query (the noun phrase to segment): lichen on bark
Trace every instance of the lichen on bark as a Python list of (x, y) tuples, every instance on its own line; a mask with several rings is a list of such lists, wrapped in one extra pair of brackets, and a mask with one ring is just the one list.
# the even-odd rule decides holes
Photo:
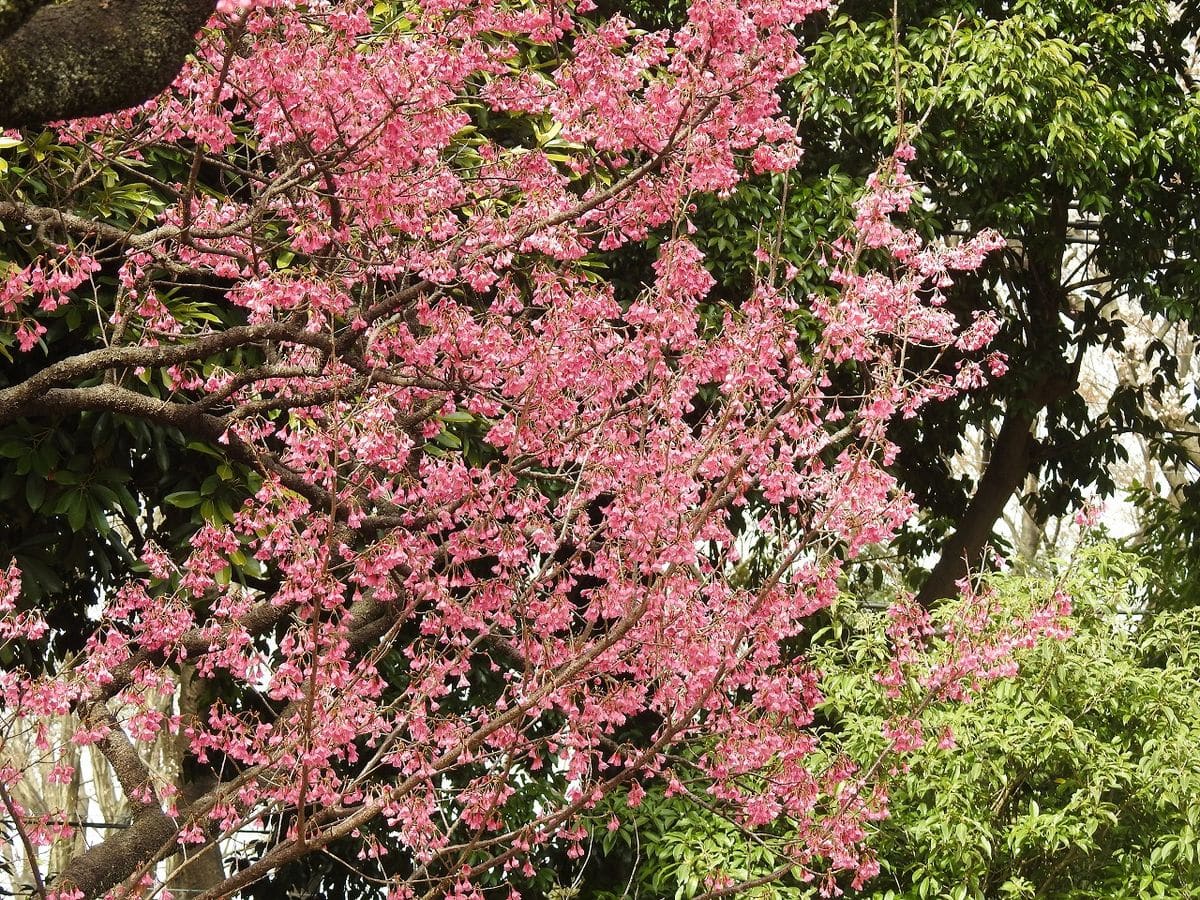
[(195, 35), (215, 9), (215, 0), (70, 0), (64, 3), (51, 3), (46, 0), (0, 0), (0, 127), (36, 126), (55, 120), (97, 115), (138, 105), (169, 86), (195, 45)]

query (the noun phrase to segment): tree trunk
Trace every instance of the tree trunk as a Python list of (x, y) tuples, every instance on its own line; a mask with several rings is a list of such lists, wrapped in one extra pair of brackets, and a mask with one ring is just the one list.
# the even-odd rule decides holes
[(1008, 501), (1023, 483), (1031, 470), (1036, 443), (1032, 430), (1039, 409), (1023, 404), (1006, 415), (975, 493), (959, 522), (959, 527), (944, 544), (939, 559), (917, 595), (918, 602), (926, 605), (957, 594), (955, 583), (977, 564), (995, 525)]
[(1061, 188), (1042, 228), (1026, 234), (1022, 251), (1024, 270), (1022, 281), (1026, 317), (1025, 330), (1027, 348), (1022, 357), (1036, 362), (1037, 371), (1029, 373), (1031, 382), (1021, 395), (1010, 401), (975, 493), (959, 520), (957, 528), (944, 545), (936, 565), (916, 596), (924, 606), (957, 595), (955, 583), (977, 565), (1005, 506), (1036, 468), (1038, 443), (1032, 430), (1043, 410), (1052, 411), (1056, 401), (1077, 388), (1077, 371), (1063, 356), (1069, 347), (1060, 317), (1067, 306), (1067, 294), (1062, 285), (1062, 261), (1066, 246), (1070, 194)]

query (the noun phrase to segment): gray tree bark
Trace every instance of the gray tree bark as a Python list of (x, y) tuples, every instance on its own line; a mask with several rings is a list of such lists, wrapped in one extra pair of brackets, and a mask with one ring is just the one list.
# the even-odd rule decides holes
[(215, 0), (70, 0), (61, 4), (43, 0), (0, 0), (0, 127), (38, 126), (56, 120), (98, 115), (138, 105), (168, 87), (195, 46), (195, 35), (215, 10)]

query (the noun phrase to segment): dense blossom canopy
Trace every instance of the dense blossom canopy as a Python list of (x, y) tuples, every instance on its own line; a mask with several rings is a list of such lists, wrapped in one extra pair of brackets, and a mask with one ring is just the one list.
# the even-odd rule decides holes
[[(824, 236), (834, 297), (796, 297), (766, 238), (755, 290), (732, 307), (705, 302), (714, 282), (689, 234), (689, 198), (700, 192), (729, 193), (750, 174), (785, 173), (801, 154), (795, 124), (780, 117), (777, 90), (803, 65), (794, 28), (821, 0), (696, 0), (678, 33), (640, 33), (621, 17), (596, 22), (589, 0), (333, 0), (223, 5), (173, 89), (134, 112), (59, 126), (59, 138), (137, 171), (141, 160), (174, 152), (192, 163), (129, 228), (90, 214), (15, 203), (4, 214), (58, 237), (0, 288), (0, 309), (23, 354), (38, 354), (47, 316), (109, 290), (101, 345), (54, 361), (0, 393), (0, 420), (104, 410), (176, 428), (257, 474), (240, 509), (213, 510), (182, 559), (147, 545), (147, 576), (109, 596), (85, 651), (50, 677), (7, 671), (0, 682), (8, 727), (28, 729), (46, 755), (61, 753), (49, 717), (76, 716), (73, 742), (98, 746), (132, 805), (129, 829), (89, 843), (46, 888), (60, 897), (128, 896), (164, 877), (158, 862), (186, 847), (282, 822), (258, 855), (202, 896), (223, 897), (296, 858), (347, 837), (361, 837), (364, 870), (377, 862), (395, 897), (517, 892), (540, 848), (554, 844), (577, 854), (602, 798), (620, 789), (635, 805), (650, 777), (722, 805), (747, 828), (784, 823), (795, 833), (793, 864), (816, 878), (861, 880), (876, 871), (863, 840), (887, 804), (875, 775), (844, 760), (812, 764), (817, 674), (787, 649), (806, 618), (836, 597), (842, 561), (890, 537), (915, 511), (889, 473), (888, 423), (1003, 372), (1003, 358), (983, 355), (996, 324), (982, 316), (964, 329), (939, 303), (955, 272), (978, 267), (998, 236), (925, 246), (896, 222), (915, 198), (903, 143), (882, 165), (858, 205), (854, 234)], [(1026, 622), (997, 629), (983, 604), (950, 627), (948, 658), (923, 661), (924, 612), (897, 606), (895, 664), (880, 678), (894, 694), (911, 677), (925, 700), (959, 696), (1007, 669), (1010, 650), (1053, 624), (1064, 600)], [(136, 752), (166, 731), (184, 741), (189, 764), (213, 768), (212, 790), (186, 800)], [(613, 252), (642, 241), (654, 249), (653, 281), (626, 298), (604, 276)], [(910, 369), (905, 349), (916, 344), (971, 353), (954, 378)], [(6, 574), (4, 637), (37, 636), (37, 616), (17, 611), (18, 572)], [(520, 817), (509, 802), (521, 786), (544, 775), (563, 786)], [(223, 317), (186, 315), (177, 298), (191, 289), (219, 292)], [(32, 847), (58, 839), (69, 826), (52, 813), (23, 826)], [(897, 751), (922, 743), (917, 708), (888, 728)], [(767, 573), (751, 577), (739, 563), (752, 538), (774, 549)], [(194, 711), (181, 698), (183, 677), (212, 684), (212, 706)], [(228, 174), (226, 193), (197, 190), (203, 165)], [(794, 326), (804, 308), (821, 326), (815, 342)], [(632, 720), (651, 723), (644, 742), (620, 737)], [(24, 774), (10, 763), (0, 779), (11, 790)], [(714, 892), (733, 887), (715, 871)]]

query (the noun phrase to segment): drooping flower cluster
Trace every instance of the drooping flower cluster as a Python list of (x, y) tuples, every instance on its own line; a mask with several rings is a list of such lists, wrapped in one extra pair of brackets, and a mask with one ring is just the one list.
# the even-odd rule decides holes
[[(436, 0), (374, 4), (262, 2), (215, 26), (173, 90), (141, 111), (63, 129), (101, 154), (118, 147), (190, 148), (221, 163), (234, 188), (218, 199), (182, 181), (154, 227), (125, 236), (111, 323), (130, 353), (76, 366), (71, 379), (118, 367), (161, 370), (169, 393), (143, 402), (123, 384), (79, 388), (79, 408), (108, 408), (194, 432), (261, 476), (243, 507), (200, 528), (185, 559), (148, 553), (149, 578), (114, 595), (81, 660), (52, 681), (7, 680), (4, 704), (27, 718), (73, 711), (83, 723), (75, 739), (105, 747), (125, 785), (120, 740), (180, 736), (192, 761), (219, 774), (214, 789), (183, 807), (164, 778), (136, 778), (134, 830), (172, 821), (170, 840), (113, 877), (68, 865), (62, 887), (91, 895), (153, 873), (158, 855), (266, 820), (284, 824), (258, 857), (210, 893), (219, 897), (302, 855), (375, 826), (362, 855), (403, 857), (387, 871), (398, 897), (430, 890), (464, 898), (529, 871), (536, 849), (561, 841), (577, 852), (603, 796), (660, 775), (676, 790), (706, 790), (750, 827), (792, 822), (797, 867), (866, 878), (876, 870), (863, 846), (867, 822), (884, 813), (881, 793), (851, 789), (853, 767), (809, 770), (816, 676), (784, 647), (837, 592), (842, 559), (892, 536), (914, 511), (891, 475), (887, 422), (970, 384), (906, 368), (905, 344), (978, 351), (990, 333), (985, 319), (963, 332), (937, 301), (954, 272), (976, 268), (997, 239), (990, 234), (956, 247), (926, 247), (892, 221), (911, 202), (902, 149), (873, 182), (830, 274), (841, 294), (811, 303), (825, 330), (815, 349), (799, 341), (792, 323), (802, 299), (764, 281), (714, 328), (704, 304), (714, 280), (685, 229), (691, 195), (728, 192), (751, 172), (787, 170), (800, 158), (795, 127), (779, 115), (778, 88), (802, 63), (793, 27), (821, 4), (812, 0), (697, 0), (679, 33), (641, 33), (620, 17), (594, 24), (587, 3)], [(614, 250), (661, 232), (651, 283), (630, 297), (598, 275)], [(166, 284), (221, 284), (222, 302), (244, 325), (186, 318), (167, 302)], [(160, 709), (187, 667), (190, 678), (238, 686), (198, 713)], [(777, 515), (777, 555), (763, 578), (739, 576), (747, 531)], [(562, 790), (532, 807), (509, 801), (540, 772)], [(857, 246), (888, 255), (897, 274), (863, 271)], [(671, 753), (682, 743), (707, 748), (688, 770)], [(221, 354), (242, 348), (240, 367)]]

